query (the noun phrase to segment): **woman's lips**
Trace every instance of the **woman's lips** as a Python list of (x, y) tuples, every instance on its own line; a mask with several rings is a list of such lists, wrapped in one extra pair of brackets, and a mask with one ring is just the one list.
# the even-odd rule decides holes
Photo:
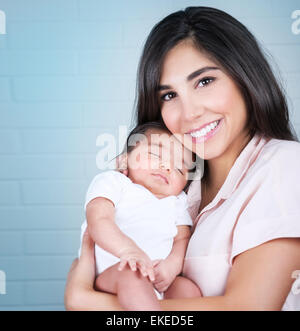
[(205, 136), (193, 137), (189, 134), (192, 139), (192, 142), (195, 143), (202, 143), (206, 141), (215, 135), (219, 130), (222, 126), (223, 122), (223, 118), (222, 118), (217, 121), (219, 121), (217, 126), (209, 132), (204, 135)]
[(215, 120), (207, 123), (196, 129), (191, 130), (186, 133), (188, 134), (199, 131), (203, 129), (207, 126), (213, 123), (221, 120), (222, 118)]
[(152, 175), (158, 178), (163, 181), (167, 184), (169, 184), (167, 177), (161, 174), (155, 174), (153, 173)]

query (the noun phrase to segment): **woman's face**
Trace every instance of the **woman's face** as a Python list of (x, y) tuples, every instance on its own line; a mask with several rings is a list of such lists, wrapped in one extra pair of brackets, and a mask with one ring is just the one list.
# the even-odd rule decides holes
[(194, 47), (191, 42), (186, 40), (171, 49), (164, 60), (160, 82), (159, 97), (161, 104), (161, 113), (165, 124), (173, 134), (179, 134), (184, 145), (191, 149), (201, 157), (208, 160), (218, 157), (235, 149), (239, 149), (248, 133), (245, 127), (247, 117), (247, 113), (244, 101), (238, 89), (230, 77), (216, 64)]

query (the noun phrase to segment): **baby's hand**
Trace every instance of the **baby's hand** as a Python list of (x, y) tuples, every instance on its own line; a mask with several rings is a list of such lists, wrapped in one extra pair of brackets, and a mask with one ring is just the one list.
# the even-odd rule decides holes
[(176, 270), (169, 261), (162, 259), (164, 260), (154, 260), (153, 263), (155, 279), (156, 280), (152, 282), (154, 286), (159, 292), (163, 292), (166, 291), (171, 284), (175, 279), (177, 275), (177, 271)]
[(128, 248), (124, 250), (119, 254), (120, 258), (120, 263), (118, 269), (120, 271), (122, 271), (126, 265), (127, 264), (128, 264), (132, 271), (136, 271), (137, 269), (138, 268), (143, 276), (145, 277), (149, 276), (150, 281), (153, 282), (155, 279), (153, 267), (152, 262), (145, 252), (137, 247), (131, 247), (133, 248)]

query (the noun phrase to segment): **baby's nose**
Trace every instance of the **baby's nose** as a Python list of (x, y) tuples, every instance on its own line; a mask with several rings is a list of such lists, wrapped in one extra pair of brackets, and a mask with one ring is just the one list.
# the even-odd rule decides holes
[(161, 169), (165, 170), (170, 171), (170, 166), (166, 164), (162, 163), (160, 163), (160, 169)]

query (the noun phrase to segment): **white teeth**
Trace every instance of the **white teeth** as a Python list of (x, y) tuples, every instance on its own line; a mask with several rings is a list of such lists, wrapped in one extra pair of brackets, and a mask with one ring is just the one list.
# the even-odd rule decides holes
[(212, 130), (218, 125), (219, 121), (216, 121), (208, 125), (204, 128), (198, 131), (195, 131), (189, 134), (193, 137), (197, 137), (195, 138), (205, 136), (206, 134)]

